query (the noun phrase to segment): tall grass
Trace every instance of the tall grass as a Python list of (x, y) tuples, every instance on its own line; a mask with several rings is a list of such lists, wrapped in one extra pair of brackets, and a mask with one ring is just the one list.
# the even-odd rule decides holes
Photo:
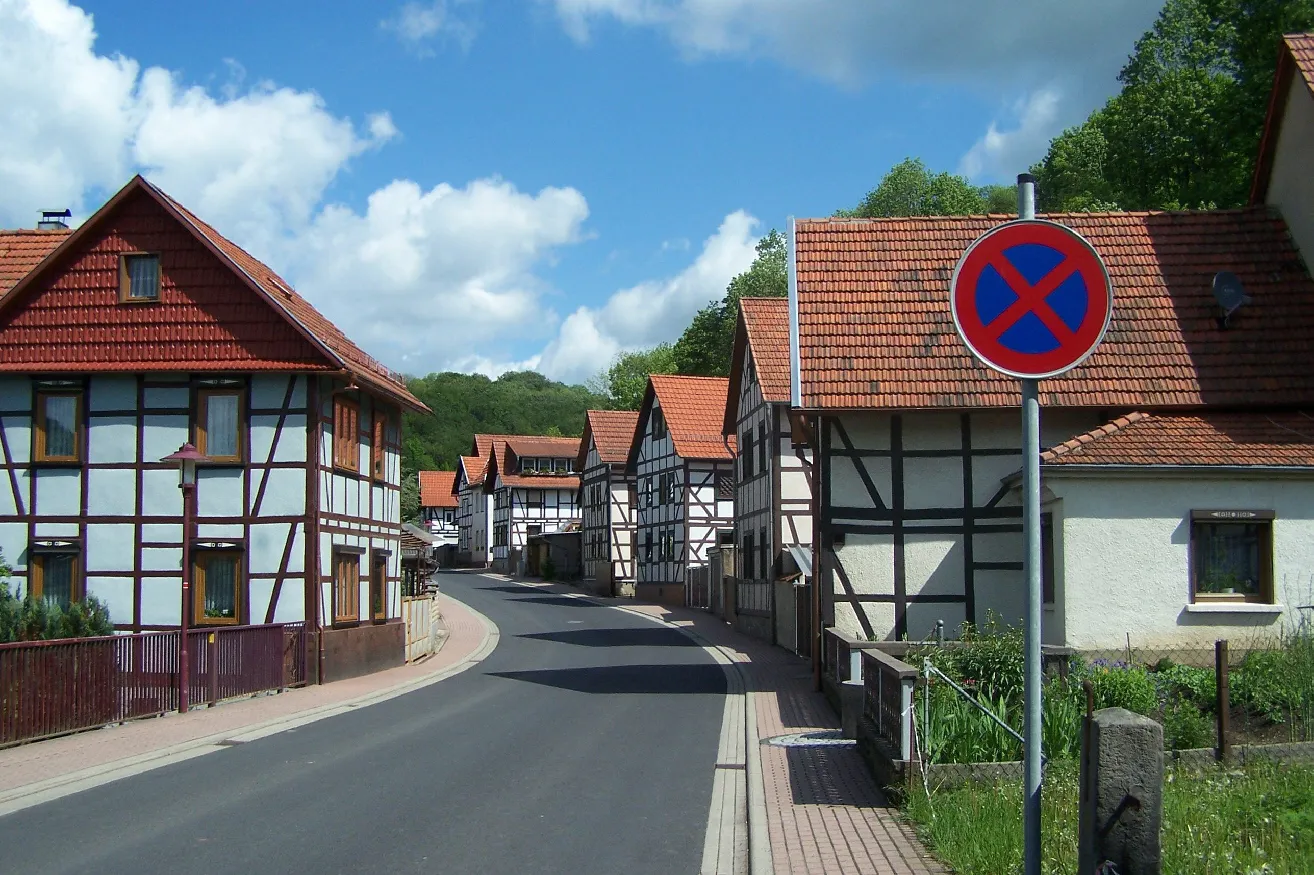
[[(1225, 873), (1309, 875), (1314, 872), (1314, 768), (1270, 765), (1261, 761), (1240, 770), (1168, 771), (1164, 787), (1163, 872), (1167, 875), (1221, 875)], [(1022, 856), (1021, 783), (1006, 781), (934, 793), (929, 799), (924, 793), (909, 793), (906, 812), (935, 854), (961, 875), (1004, 875), (1020, 871)], [(1046, 772), (1043, 796), (1043, 871), (1049, 875), (1076, 871), (1078, 779), (1075, 763), (1052, 763)]]

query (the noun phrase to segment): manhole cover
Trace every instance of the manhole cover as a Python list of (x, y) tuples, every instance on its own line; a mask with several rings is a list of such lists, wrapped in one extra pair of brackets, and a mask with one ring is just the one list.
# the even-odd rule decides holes
[(822, 730), (810, 732), (789, 734), (771, 737), (762, 740), (763, 744), (785, 747), (856, 746), (856, 740), (844, 738), (840, 730)]

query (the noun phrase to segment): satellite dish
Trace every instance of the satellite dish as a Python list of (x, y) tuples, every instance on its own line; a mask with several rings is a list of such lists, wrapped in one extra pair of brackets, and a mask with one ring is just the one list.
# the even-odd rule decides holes
[(1234, 273), (1227, 271), (1216, 272), (1213, 282), (1213, 294), (1224, 314), (1218, 320), (1220, 328), (1226, 328), (1230, 317), (1245, 304), (1252, 303), (1253, 299), (1246, 293), (1243, 285), (1239, 279)]

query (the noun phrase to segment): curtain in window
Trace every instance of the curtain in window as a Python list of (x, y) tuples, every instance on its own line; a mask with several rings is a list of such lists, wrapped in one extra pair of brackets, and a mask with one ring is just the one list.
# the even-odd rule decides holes
[(210, 394), (206, 404), (206, 455), (213, 457), (234, 457), (239, 454), (238, 441), (239, 424), (238, 420), (239, 398), (236, 394)]
[(217, 554), (206, 557), (204, 569), (204, 617), (209, 618), (237, 619), (237, 556)]
[(51, 457), (70, 457), (76, 455), (76, 424), (78, 397), (74, 395), (50, 395), (45, 397), (45, 428), (46, 456)]
[(43, 600), (66, 607), (72, 600), (74, 571), (76, 556), (72, 554), (51, 553), (42, 555), (42, 580), (41, 595)]
[(127, 258), (127, 265), (129, 276), (129, 297), (136, 299), (154, 299), (157, 295), (158, 277), (158, 260), (154, 257), (139, 257)]

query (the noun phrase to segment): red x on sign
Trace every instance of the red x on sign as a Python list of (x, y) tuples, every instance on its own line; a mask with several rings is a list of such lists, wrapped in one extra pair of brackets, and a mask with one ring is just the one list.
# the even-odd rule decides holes
[(1053, 376), (1074, 367), (1091, 354), (1102, 339), (1111, 317), (1112, 293), (1110, 280), (1098, 253), (1083, 237), (1065, 226), (1048, 221), (1024, 220), (1000, 225), (978, 238), (960, 258), (951, 285), (951, 306), (956, 326), (969, 349), (988, 366), (1016, 377), (1036, 379)]

